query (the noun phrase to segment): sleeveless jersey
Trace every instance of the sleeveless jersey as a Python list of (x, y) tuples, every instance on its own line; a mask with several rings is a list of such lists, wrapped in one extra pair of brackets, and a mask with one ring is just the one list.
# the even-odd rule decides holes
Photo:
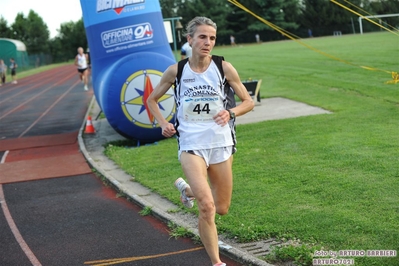
[(16, 63), (14, 62), (13, 61), (10, 65), (10, 69), (13, 70), (17, 69), (16, 68)]
[(234, 129), (228, 124), (223, 127), (215, 123), (212, 117), (226, 107), (226, 96), (223, 84), (223, 80), (217, 66), (212, 59), (207, 71), (200, 73), (196, 73), (190, 68), (189, 64), (185, 64), (182, 73), (180, 80), (176, 80), (175, 93), (175, 99), (177, 111), (175, 126), (177, 133), (179, 150), (190, 150), (209, 149), (218, 147), (235, 146), (235, 134)]
[(77, 56), (78, 58), (78, 64), (81, 66), (78, 66), (78, 69), (86, 69), (88, 67), (87, 63), (87, 59), (85, 54), (81, 54), (83, 55), (78, 54)]

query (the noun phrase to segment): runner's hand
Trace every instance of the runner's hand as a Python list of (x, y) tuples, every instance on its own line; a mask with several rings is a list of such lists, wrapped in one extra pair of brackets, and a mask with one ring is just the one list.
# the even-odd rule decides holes
[(173, 124), (169, 123), (168, 123), (163, 126), (162, 127), (162, 135), (166, 137), (172, 137), (176, 132), (175, 128), (174, 128)]
[(224, 126), (229, 122), (230, 118), (230, 114), (227, 110), (223, 110), (219, 112), (214, 116), (213, 117), (214, 121), (219, 125)]

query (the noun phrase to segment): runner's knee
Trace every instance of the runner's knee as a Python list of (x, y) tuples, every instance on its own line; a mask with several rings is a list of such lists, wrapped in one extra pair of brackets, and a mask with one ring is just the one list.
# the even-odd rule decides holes
[(210, 201), (203, 202), (199, 201), (198, 202), (198, 207), (201, 217), (206, 220), (210, 219), (214, 219), (214, 218), (216, 211), (215, 205), (214, 202)]
[(216, 213), (220, 215), (225, 215), (227, 214), (229, 210), (230, 204), (218, 204), (216, 207)]

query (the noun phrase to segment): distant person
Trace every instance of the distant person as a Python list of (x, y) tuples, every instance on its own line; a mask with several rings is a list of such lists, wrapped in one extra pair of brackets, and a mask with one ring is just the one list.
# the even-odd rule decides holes
[(91, 61), (90, 51), (89, 46), (86, 50), (87, 58), (88, 71), (87, 69), (88, 74), (87, 72), (88, 81), (87, 83), (91, 82), (90, 81), (91, 69), (92, 68)]
[(309, 37), (313, 37), (312, 32), (312, 30), (310, 29), (308, 29), (308, 33)]
[(3, 59), (0, 59), (0, 71), (1, 81), (0, 86), (1, 86), (6, 83), (7, 67), (7, 65), (5, 64)]
[(84, 84), (84, 90), (87, 91), (88, 89), (88, 55), (84, 53), (84, 51), (82, 47), (79, 47), (77, 50), (78, 53), (75, 58), (75, 65), (77, 66), (80, 78)]
[(16, 69), (18, 66), (14, 59), (15, 58), (10, 58), (10, 63), (11, 61), (10, 67), (12, 80), (12, 84), (17, 84), (17, 80)]
[(40, 59), (37, 55), (36, 60), (35, 66), (37, 69), (40, 65)]
[(255, 36), (257, 44), (258, 43), (260, 43), (260, 38), (259, 34), (256, 34)]
[(236, 46), (235, 39), (236, 38), (232, 35), (230, 35), (230, 41), (232, 46)]
[(182, 60), (186, 58), (191, 57), (192, 53), (192, 49), (189, 43), (187, 41), (181, 48), (181, 58)]
[(87, 61), (88, 67), (90, 71), (91, 68), (91, 63), (90, 50), (91, 49), (87, 48), (86, 52), (88, 60)]

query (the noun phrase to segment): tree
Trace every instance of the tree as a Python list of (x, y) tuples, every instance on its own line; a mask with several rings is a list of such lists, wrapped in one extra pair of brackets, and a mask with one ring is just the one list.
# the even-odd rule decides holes
[(327, 25), (326, 18), (328, 15), (328, 0), (304, 0), (302, 8), (301, 7), (302, 12), (301, 21), (303, 26), (309, 28), (313, 29), (319, 26), (323, 27)]
[(49, 31), (47, 26), (39, 15), (32, 10), (31, 9), (28, 15), (27, 20), (28, 25), (27, 26), (26, 31), (28, 31), (27, 38), (25, 41), (25, 45), (26, 45), (29, 53), (32, 54), (47, 53), (48, 49)]
[(218, 30), (218, 38), (217, 42), (225, 38), (229, 35), (231, 31), (229, 27), (228, 28), (229, 23), (227, 19), (228, 14), (232, 11), (231, 6), (224, 0), (188, 0), (179, 2), (176, 6), (177, 10), (177, 15), (182, 17), (182, 24), (184, 28), (190, 20), (197, 16), (203, 16), (207, 17), (211, 19), (217, 24)]
[[(268, 1), (260, 0), (242, 0), (242, 4), (250, 10), (256, 15), (269, 22), (282, 28), (286, 30), (290, 30), (298, 28), (299, 24), (296, 22), (298, 18), (299, 5), (298, 0), (272, 0)], [(274, 31), (274, 29), (258, 19), (254, 16), (244, 11), (237, 11), (235, 12), (246, 19), (245, 23), (243, 20), (240, 24), (246, 26), (244, 27), (253, 32), (266, 31)]]
[(59, 29), (59, 34), (56, 41), (53, 42), (53, 47), (57, 47), (60, 41), (63, 51), (58, 53), (56, 57), (63, 61), (74, 58), (77, 52), (77, 48), (82, 47), (85, 51), (88, 47), (88, 44), (86, 36), (85, 28), (84, 27), (83, 20), (82, 17), (79, 21), (75, 22), (69, 22), (61, 24), (60, 31)]
[(40, 16), (31, 9), (26, 19), (22, 13), (17, 14), (15, 21), (11, 26), (11, 35), (13, 39), (17, 39), (23, 42), (26, 46), (29, 54), (34, 54), (45, 53), (48, 51), (48, 47), (49, 31), (46, 24), (45, 24)]
[[(379, 1), (375, 1), (370, 3), (374, 15), (375, 15), (395, 14), (399, 13), (399, 0), (381, 0)], [(390, 26), (392, 26), (398, 29), (399, 29), (399, 17), (388, 17), (382, 19)]]
[(8, 27), (7, 22), (3, 17), (2, 15), (0, 18), (0, 37), (5, 38), (10, 38), (11, 36), (11, 29)]
[(69, 60), (67, 59), (71, 59), (64, 55), (64, 51), (62, 42), (59, 36), (56, 36), (56, 37), (50, 40), (49, 43), (49, 51), (52, 56), (53, 62), (63, 62)]
[(23, 14), (24, 13), (18, 13), (15, 19), (14, 23), (11, 24), (11, 38), (21, 40), (23, 43), (25, 39), (26, 40), (27, 37), (25, 29), (27, 28), (27, 21)]
[(175, 3), (178, 1), (174, 0), (159, 0), (161, 8), (161, 10), (163, 18), (167, 18), (176, 17), (176, 8), (178, 3)]
[(300, 17), (300, 5), (299, 1), (295, 0), (291, 0), (289, 1), (285, 1), (283, 2), (281, 10), (283, 11), (284, 15), (284, 22), (282, 25), (286, 27), (290, 30), (293, 29), (297, 29), (300, 25), (300, 21), (299, 23)]
[[(32, 10), (31, 10), (26, 18), (22, 13), (18, 13), (14, 21), (9, 28), (7, 22), (0, 16), (0, 36), (20, 40), (25, 44), (29, 55), (45, 55), (49, 58), (50, 53), (54, 61), (52, 62), (60, 62), (70, 60), (74, 58), (78, 47), (88, 48), (85, 29), (82, 18), (76, 22), (69, 22), (60, 25), (59, 33), (57, 37), (49, 41), (49, 31), (47, 26), (39, 15)], [(45, 63), (50, 63), (53, 61), (49, 60)]]
[(209, 18), (213, 20), (217, 24), (218, 28), (218, 32), (219, 34), (221, 29), (222, 31), (226, 29), (226, 18), (229, 11), (231, 11), (230, 7), (227, 5), (225, 0), (193, 0), (189, 1), (185, 1), (180, 5), (177, 13), (181, 16), (184, 24), (186, 24), (193, 18), (197, 16), (204, 16)]
[[(304, 0), (302, 8), (301, 22), (303, 27), (311, 29), (316, 36), (332, 35), (334, 31), (340, 31), (343, 33), (352, 33), (351, 17), (353, 17), (352, 13), (342, 7), (337, 5), (329, 0)], [(355, 5), (359, 5), (362, 0), (352, 0), (351, 3)], [(346, 6), (351, 9), (353, 9), (352, 5), (346, 2), (343, 2), (342, 5)]]

